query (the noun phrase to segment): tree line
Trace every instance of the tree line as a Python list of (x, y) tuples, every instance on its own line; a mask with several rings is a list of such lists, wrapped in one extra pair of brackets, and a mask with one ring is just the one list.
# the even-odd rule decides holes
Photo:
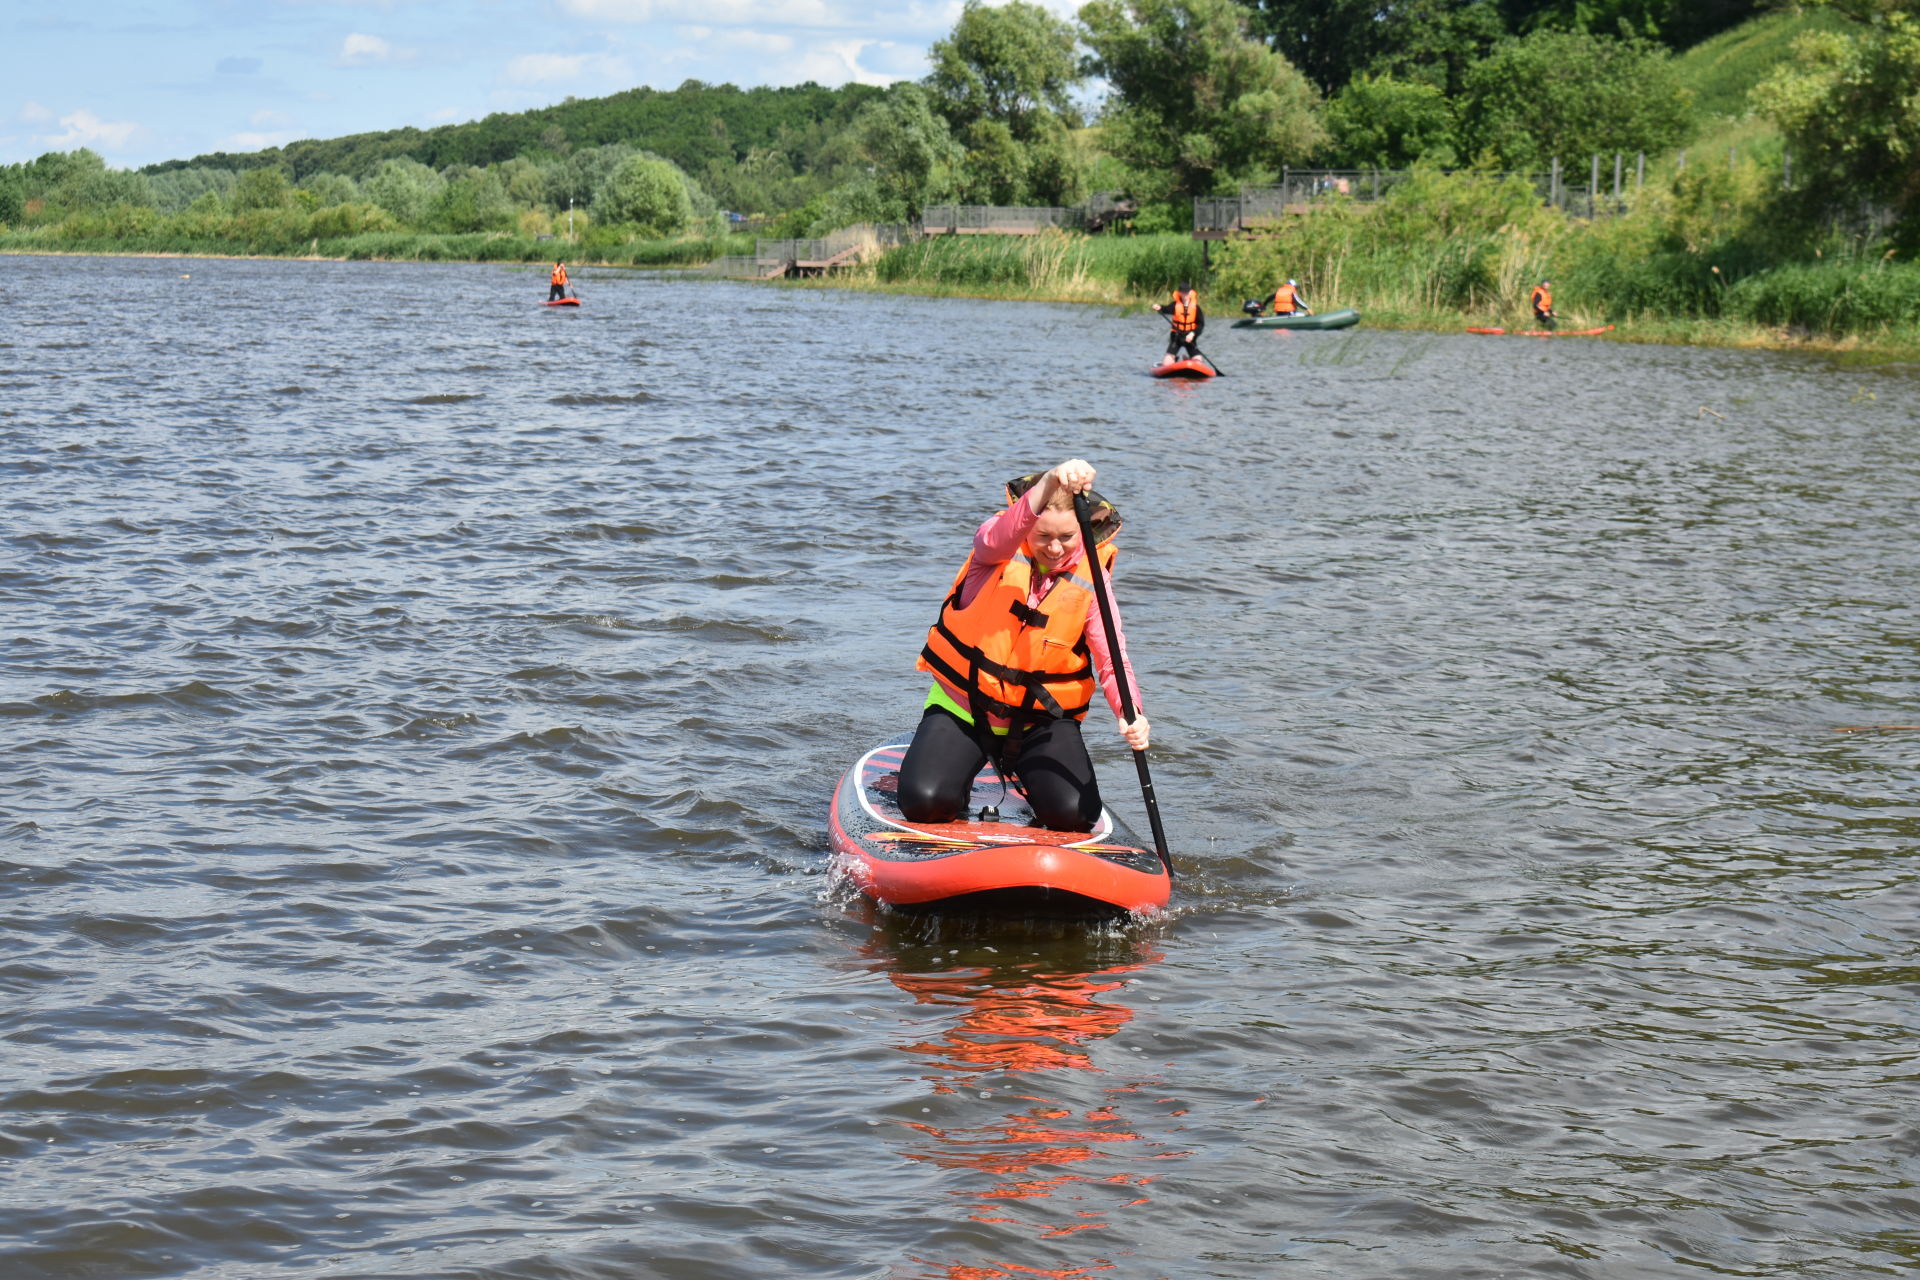
[[(363, 134), (116, 171), (84, 149), (0, 168), (0, 224), (134, 225), (153, 220), (269, 219), (317, 237), (371, 231), (510, 232), (591, 236), (663, 236), (725, 229), (727, 213), (778, 219), (776, 234), (812, 234), (856, 221), (912, 219), (930, 202), (1073, 205), (1097, 190), (1132, 196), (1148, 229), (1182, 227), (1191, 198), (1274, 180), (1283, 167), (1543, 169), (1553, 156), (1664, 151), (1684, 144), (1697, 125), (1693, 101), (1674, 73), (1671, 52), (1753, 17), (1762, 0), (1090, 0), (1070, 22), (1027, 0), (995, 6), (968, 0), (952, 30), (930, 47), (928, 75), (884, 89), (863, 86), (742, 89), (691, 81), (669, 92), (642, 89), (440, 128)], [(1920, 70), (1920, 0), (1819, 0), (1847, 20), (1844, 29), (1815, 33), (1752, 96), (1793, 145), (1813, 189), (1874, 196), (1900, 206), (1920, 198), (1908, 176)]]

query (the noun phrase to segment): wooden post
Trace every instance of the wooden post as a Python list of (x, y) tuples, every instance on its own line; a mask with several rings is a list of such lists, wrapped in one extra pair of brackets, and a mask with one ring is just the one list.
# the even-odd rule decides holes
[(1377, 202), (1379, 196), (1379, 170), (1376, 168), (1371, 171), (1371, 199)]
[(1599, 158), (1597, 154), (1591, 156), (1590, 181), (1588, 192), (1588, 214), (1589, 220), (1595, 216), (1597, 191), (1600, 178), (1600, 165)]
[(1560, 162), (1556, 155), (1551, 161), (1548, 201), (1550, 205), (1558, 207), (1560, 201), (1559, 197), (1560, 179)]
[(1644, 186), (1645, 156), (1644, 152), (1637, 153), (1636, 176), (1636, 190)]
[(1622, 196), (1623, 153), (1616, 153), (1614, 159), (1613, 188), (1613, 198), (1616, 205), (1620, 203)]

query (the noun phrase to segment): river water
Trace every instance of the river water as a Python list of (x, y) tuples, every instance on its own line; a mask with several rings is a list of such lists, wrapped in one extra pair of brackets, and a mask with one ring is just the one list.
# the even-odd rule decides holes
[[(1189, 387), (1144, 378), (1164, 331), (1154, 316), (580, 272), (581, 310), (543, 309), (545, 272), (492, 266), (0, 258), (0, 991), (0, 1275), (38, 1277), (872, 1278), (1876, 1276), (1920, 1264), (1915, 995), (1920, 992), (1918, 732), (1835, 730), (1920, 723), (1914, 528), (1920, 381), (1776, 354), (1387, 332), (1207, 334), (1229, 377)], [(1090, 932), (900, 920), (853, 900), (826, 875), (825, 809), (837, 774), (865, 748), (908, 732), (925, 686), (911, 661), (940, 594), (1005, 478), (1080, 453), (1128, 518), (1117, 580), (1155, 741), (1155, 778), (1180, 876), (1168, 916)], [(1113, 804), (1145, 829), (1131, 768), (1105, 720), (1091, 734)]]

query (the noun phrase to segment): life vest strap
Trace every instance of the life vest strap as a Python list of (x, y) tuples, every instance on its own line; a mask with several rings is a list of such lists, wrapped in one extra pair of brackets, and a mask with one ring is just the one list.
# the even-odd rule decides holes
[[(930, 645), (923, 647), (921, 657), (937, 674), (968, 694), (970, 705), (976, 696), (987, 704), (988, 709), (1013, 722), (1040, 709), (1046, 717), (1079, 719), (1090, 709), (1091, 701), (1075, 707), (1065, 707), (1046, 685), (1048, 680), (1077, 680), (1092, 674), (1090, 663), (1077, 672), (1048, 675), (1019, 671), (994, 662), (976, 650), (960, 644), (942, 627), (942, 635), (969, 660), (971, 671), (958, 670)], [(1027, 689), (1027, 695), (1019, 705), (994, 698), (979, 688), (977, 675), (983, 671), (1006, 683)]]
[(1032, 607), (1021, 601), (1016, 600), (1009, 603), (1009, 612), (1026, 627), (1043, 628), (1048, 624), (1048, 616), (1040, 610)]

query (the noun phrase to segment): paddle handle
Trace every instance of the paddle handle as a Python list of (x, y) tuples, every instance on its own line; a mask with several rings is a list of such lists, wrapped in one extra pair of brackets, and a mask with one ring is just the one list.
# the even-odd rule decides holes
[[(1081, 534), (1085, 560), (1094, 588), (1098, 610), (1107, 641), (1113, 676), (1124, 719), (1130, 723), (1138, 717), (1126, 671), (1126, 661), (1112, 613), (1106, 576), (1100, 564), (1091, 527), (1091, 507), (1084, 493), (1076, 493), (1072, 499)], [(1170, 882), (1174, 873), (1145, 751), (1136, 748), (1132, 752), (1156, 849)]]

